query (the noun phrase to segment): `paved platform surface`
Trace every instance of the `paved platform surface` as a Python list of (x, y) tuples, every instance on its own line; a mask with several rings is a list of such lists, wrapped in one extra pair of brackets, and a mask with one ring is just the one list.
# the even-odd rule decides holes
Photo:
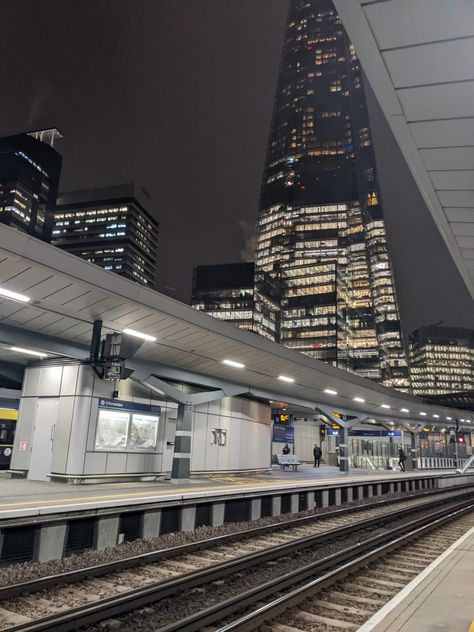
[(186, 483), (175, 484), (168, 481), (69, 485), (61, 483), (33, 481), (0, 477), (0, 520), (13, 517), (89, 509), (168, 501), (234, 494), (243, 494), (252, 492), (311, 487), (336, 485), (340, 483), (363, 483), (375, 481), (384, 482), (407, 478), (440, 476), (446, 474), (454, 474), (454, 470), (433, 471), (419, 470), (413, 472), (353, 470), (348, 474), (341, 474), (337, 468), (324, 466), (318, 469), (304, 464), (297, 472), (287, 470), (283, 471), (277, 466), (267, 473), (255, 475), (214, 475), (208, 478), (195, 478)]
[(474, 619), (474, 527), (455, 543), (416, 578), (370, 620), (359, 628), (358, 632), (468, 632), (474, 628), (470, 627)]

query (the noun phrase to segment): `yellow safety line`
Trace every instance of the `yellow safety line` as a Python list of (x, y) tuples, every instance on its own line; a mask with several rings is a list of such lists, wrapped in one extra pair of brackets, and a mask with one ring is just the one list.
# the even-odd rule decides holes
[(469, 627), (469, 628), (468, 632), (474, 632), (474, 619), (473, 619)]

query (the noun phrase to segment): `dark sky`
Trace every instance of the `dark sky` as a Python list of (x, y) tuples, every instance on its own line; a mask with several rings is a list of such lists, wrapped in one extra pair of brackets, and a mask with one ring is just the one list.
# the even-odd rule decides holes
[[(134, 181), (150, 193), (151, 207), (160, 222), (159, 289), (181, 300), (189, 301), (193, 265), (239, 261), (255, 219), (286, 15), (287, 0), (1, 0), (0, 74), (1, 78), (0, 135), (55, 126), (65, 134), (57, 147), (63, 156), (62, 191)], [(405, 333), (420, 325), (441, 321), (454, 325), (473, 326), (474, 306), (418, 193), (375, 100), (368, 95), (390, 241)]]

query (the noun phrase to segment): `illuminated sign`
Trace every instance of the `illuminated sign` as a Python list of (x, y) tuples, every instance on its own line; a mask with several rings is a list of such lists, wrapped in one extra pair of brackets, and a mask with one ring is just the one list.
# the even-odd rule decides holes
[(357, 416), (353, 415), (347, 415), (340, 412), (334, 411), (333, 410), (331, 414), (338, 419), (342, 420), (343, 421), (349, 421), (355, 419), (357, 419)]
[(291, 419), (290, 415), (287, 413), (283, 413), (279, 414), (275, 414), (273, 417), (273, 420), (275, 424), (284, 425), (290, 425)]

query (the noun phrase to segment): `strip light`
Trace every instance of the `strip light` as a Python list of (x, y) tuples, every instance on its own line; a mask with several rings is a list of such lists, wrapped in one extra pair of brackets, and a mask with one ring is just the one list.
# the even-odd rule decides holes
[(325, 393), (333, 395), (337, 395), (337, 391), (329, 388), (324, 389), (324, 391)]
[(353, 397), (354, 401), (362, 403), (365, 403), (365, 399), (364, 399), (360, 397)]
[(25, 295), (8, 290), (4, 288), (0, 288), (0, 297), (4, 297), (5, 298), (22, 302), (28, 302), (32, 299), (31, 298)]
[(12, 346), (8, 349), (11, 351), (28, 355), (36, 356), (41, 358), (45, 358), (49, 356), (45, 353), (36, 351), (24, 348)]
[(245, 365), (241, 363), (228, 359), (226, 359), (222, 361), (222, 362), (227, 365), (236, 368), (245, 368)]
[(279, 375), (278, 378), (280, 380), (289, 383), (294, 383), (295, 381), (295, 379), (284, 375)]
[(157, 338), (153, 336), (144, 333), (131, 329), (126, 328), (122, 330), (122, 332), (133, 337), (139, 338), (147, 341), (154, 342), (158, 339)]

